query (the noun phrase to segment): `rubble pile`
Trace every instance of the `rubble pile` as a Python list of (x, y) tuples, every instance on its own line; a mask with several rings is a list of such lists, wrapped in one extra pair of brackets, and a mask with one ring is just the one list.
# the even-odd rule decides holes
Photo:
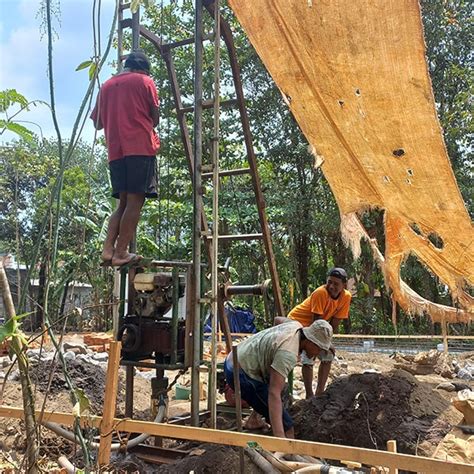
[(442, 377), (451, 379), (455, 377), (467, 380), (474, 380), (474, 358), (470, 357), (461, 360), (451, 355), (435, 350), (431, 350), (427, 352), (421, 352), (415, 355), (407, 354), (402, 354), (396, 353), (394, 356), (395, 362), (395, 367), (405, 370), (414, 375), (425, 375), (434, 373), (442, 376)]

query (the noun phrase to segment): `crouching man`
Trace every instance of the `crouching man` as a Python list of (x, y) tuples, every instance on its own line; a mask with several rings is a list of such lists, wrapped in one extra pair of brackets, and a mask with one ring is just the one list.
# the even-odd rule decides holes
[[(238, 345), (239, 376), (241, 391), (241, 397), (258, 413), (264, 417), (271, 425), (274, 436), (281, 437), (294, 438), (293, 420), (283, 407), (281, 395), (286, 379), (297, 363), (299, 356), (304, 350), (308, 358), (313, 358), (323, 354), (330, 350), (333, 330), (330, 324), (323, 320), (318, 320), (306, 327), (296, 321), (287, 322), (264, 330), (250, 337)], [(232, 352), (227, 356), (224, 367), (227, 382), (234, 390)]]

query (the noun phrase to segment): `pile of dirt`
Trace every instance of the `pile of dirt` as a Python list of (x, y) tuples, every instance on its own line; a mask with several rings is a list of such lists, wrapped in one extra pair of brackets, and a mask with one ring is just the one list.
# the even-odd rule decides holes
[[(227, 446), (210, 444), (203, 444), (191, 451), (190, 454), (181, 460), (169, 465), (158, 466), (152, 471), (155, 473), (166, 474), (170, 474), (194, 472), (196, 474), (240, 474), (239, 452), (237, 448)], [(244, 472), (247, 474), (260, 474), (261, 470), (252, 462), (248, 456), (244, 452)]]
[[(104, 400), (106, 380), (106, 369), (99, 365), (94, 365), (81, 360), (73, 360), (68, 362), (67, 369), (68, 374), (76, 387), (83, 390), (90, 403), (90, 409), (92, 413), (102, 413)], [(69, 391), (65, 378), (59, 363), (54, 364), (50, 361), (40, 361), (31, 372), (32, 383), (35, 384), (37, 389), (43, 393), (47, 392), (51, 371), (54, 370), (49, 389), (49, 394), (52, 395), (62, 392)], [(123, 384), (119, 378), (118, 402), (122, 402)]]
[(415, 377), (403, 370), (396, 370), (387, 374), (370, 373), (356, 374), (341, 378), (332, 383), (323, 395), (311, 399), (297, 402), (290, 410), (295, 422), (295, 432), (298, 439), (378, 449), (385, 449), (387, 440), (396, 439), (399, 452), (410, 454), (424, 454), (422, 442), (427, 441), (429, 445), (436, 445), (451, 428), (450, 424), (438, 417), (449, 408), (450, 404), (427, 384), (419, 382)]

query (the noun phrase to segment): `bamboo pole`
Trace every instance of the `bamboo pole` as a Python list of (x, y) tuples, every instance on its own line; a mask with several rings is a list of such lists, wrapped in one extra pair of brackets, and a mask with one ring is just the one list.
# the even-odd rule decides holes
[(111, 447), (117, 396), (121, 343), (120, 341), (112, 341), (110, 344), (109, 357), (106, 380), (103, 415), (100, 425), (100, 442), (98, 458), (99, 467), (109, 464), (110, 460)]
[(0, 258), (0, 288), (6, 313), (8, 320), (12, 320), (13, 326), (11, 340), (11, 347), (16, 356), (18, 361), (19, 373), (22, 390), (22, 397), (25, 414), (24, 418), (26, 431), (27, 471), (30, 474), (36, 474), (38, 471), (38, 458), (39, 452), (37, 427), (34, 408), (34, 399), (29, 372), (29, 362), (26, 353), (27, 347), (24, 342), (24, 338), (18, 328), (18, 324), (14, 319), (16, 316), (16, 311), (14, 306), (9, 284), (3, 264), (3, 260)]

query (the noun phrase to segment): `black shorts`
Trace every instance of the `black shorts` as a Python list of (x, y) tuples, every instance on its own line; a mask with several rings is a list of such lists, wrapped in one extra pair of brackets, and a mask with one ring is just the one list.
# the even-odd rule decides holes
[(155, 156), (137, 156), (127, 156), (120, 159), (109, 162), (109, 166), (112, 189), (112, 196), (118, 199), (121, 192), (134, 193), (144, 193), (146, 198), (157, 198), (157, 183), (156, 160)]

